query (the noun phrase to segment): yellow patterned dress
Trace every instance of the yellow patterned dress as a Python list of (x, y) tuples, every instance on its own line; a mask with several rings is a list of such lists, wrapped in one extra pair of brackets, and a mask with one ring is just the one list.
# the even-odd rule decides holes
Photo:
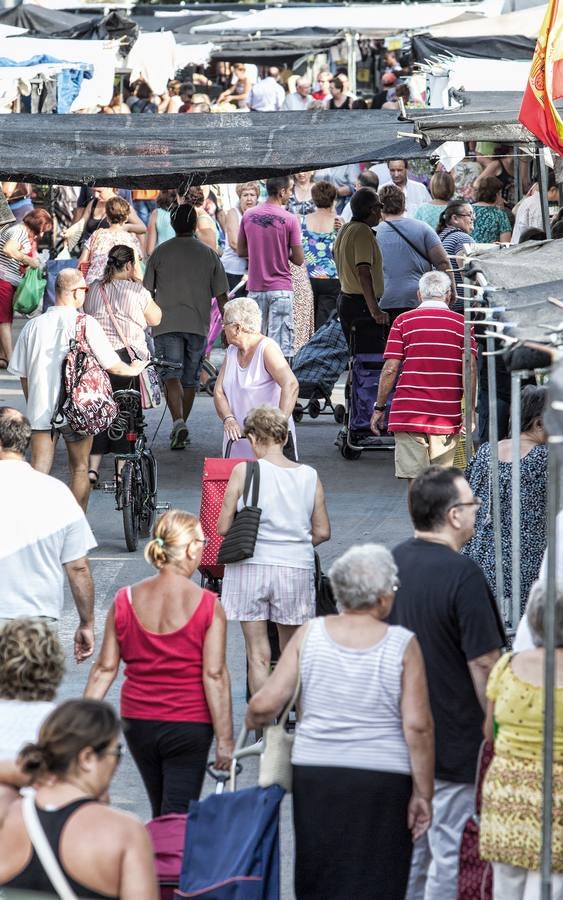
[[(506, 654), (497, 663), (491, 673), (487, 687), (487, 698), (495, 703), (494, 714), (497, 731), (495, 739), (495, 756), (484, 780), (480, 833), (480, 852), (483, 859), (524, 868), (533, 871), (539, 869), (541, 852), (543, 715), (543, 688), (522, 680), (513, 672), (511, 664), (512, 654)], [(552, 868), (554, 872), (563, 873), (563, 688), (557, 688), (555, 694), (556, 725), (555, 730), (554, 763)]]

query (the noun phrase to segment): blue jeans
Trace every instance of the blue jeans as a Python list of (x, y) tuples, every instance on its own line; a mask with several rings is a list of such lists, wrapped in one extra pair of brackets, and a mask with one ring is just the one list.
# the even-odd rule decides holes
[(200, 369), (206, 342), (206, 336), (191, 333), (177, 332), (171, 332), (155, 336), (154, 340), (157, 356), (162, 357), (169, 361), (182, 364), (182, 370), (170, 369), (162, 369), (160, 374), (163, 380), (180, 379), (183, 388), (194, 388), (198, 381), (197, 377)]
[(148, 220), (152, 211), (156, 209), (156, 200), (134, 200), (133, 205), (137, 213), (145, 225), (148, 225)]

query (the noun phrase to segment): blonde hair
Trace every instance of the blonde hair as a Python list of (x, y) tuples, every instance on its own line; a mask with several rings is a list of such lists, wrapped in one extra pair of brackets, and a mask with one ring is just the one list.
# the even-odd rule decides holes
[(5, 699), (14, 699), (26, 701), (53, 701), (64, 674), (65, 668), (64, 652), (57, 635), (44, 620), (27, 618), (9, 620), (0, 629), (0, 698)]
[(239, 198), (239, 199), (244, 191), (249, 191), (251, 190), (256, 193), (257, 198), (261, 197), (260, 196), (260, 184), (256, 181), (251, 181), (247, 182), (236, 184), (235, 190)]
[(182, 562), (185, 558), (187, 546), (198, 536), (197, 532), (201, 527), (198, 518), (193, 514), (176, 509), (172, 509), (162, 514), (158, 519), (153, 529), (153, 538), (145, 547), (144, 554), (146, 561), (157, 569), (161, 569), (166, 564)]
[(288, 436), (288, 418), (282, 413), (280, 409), (269, 405), (262, 405), (250, 411), (244, 421), (244, 430), (245, 436), (252, 435), (258, 443), (268, 443), (273, 442), (277, 444), (284, 444)]

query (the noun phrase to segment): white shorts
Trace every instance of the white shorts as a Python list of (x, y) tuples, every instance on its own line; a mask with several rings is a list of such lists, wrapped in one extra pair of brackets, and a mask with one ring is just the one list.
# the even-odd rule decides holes
[(270, 621), (284, 625), (300, 625), (315, 616), (315, 597), (314, 570), (273, 565), (253, 564), (244, 561), (226, 565), (223, 581), (221, 600), (228, 620), (240, 621)]

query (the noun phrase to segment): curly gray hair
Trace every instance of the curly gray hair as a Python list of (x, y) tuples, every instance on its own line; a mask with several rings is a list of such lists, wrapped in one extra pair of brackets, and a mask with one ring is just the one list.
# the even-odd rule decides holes
[(252, 333), (261, 333), (262, 317), (260, 308), (254, 299), (245, 297), (241, 297), (229, 301), (225, 304), (223, 312), (223, 324), (239, 325), (242, 331)]
[(353, 546), (334, 562), (329, 571), (330, 580), (337, 602), (342, 607), (350, 610), (373, 607), (381, 595), (393, 593), (398, 586), (398, 570), (390, 550), (379, 544), (366, 544)]

